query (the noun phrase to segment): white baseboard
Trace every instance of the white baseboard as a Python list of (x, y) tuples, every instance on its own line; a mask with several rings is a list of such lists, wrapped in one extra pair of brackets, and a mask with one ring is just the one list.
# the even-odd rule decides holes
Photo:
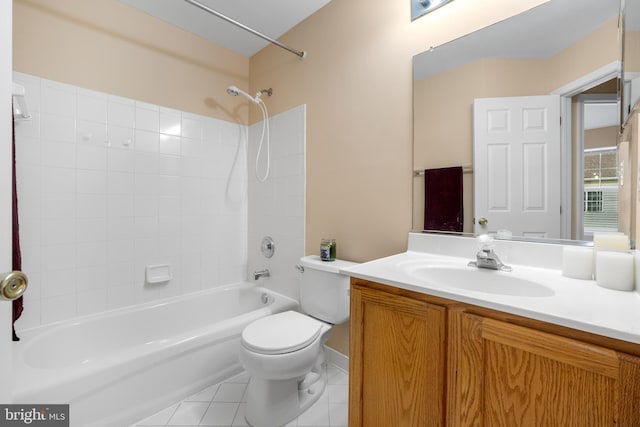
[(325, 346), (325, 351), (326, 361), (328, 364), (332, 364), (348, 373), (349, 371), (349, 358), (345, 355), (328, 346)]

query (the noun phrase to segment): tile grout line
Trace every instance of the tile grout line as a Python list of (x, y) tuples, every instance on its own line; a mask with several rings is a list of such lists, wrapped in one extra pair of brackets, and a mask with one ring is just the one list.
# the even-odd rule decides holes
[[(181, 401), (174, 403), (176, 405), (171, 414), (163, 425), (166, 426), (172, 426), (171, 422), (173, 418), (185, 402), (195, 402), (208, 403), (207, 407), (199, 419), (198, 425), (206, 426), (203, 422), (207, 413), (215, 401), (216, 397), (221, 391), (223, 384), (242, 384), (244, 387), (244, 391), (237, 401), (227, 403), (237, 403), (233, 417), (231, 421), (231, 426), (236, 420), (236, 418), (240, 412), (240, 408), (243, 403), (243, 399), (246, 394), (249, 382), (228, 382), (236, 376), (209, 387), (218, 386), (212, 396), (208, 401), (190, 401), (189, 398), (207, 389), (206, 388), (195, 394), (186, 398)], [(328, 417), (328, 423), (326, 427), (331, 427), (331, 403), (328, 391), (330, 385), (341, 386), (348, 386), (348, 384), (329, 384), (329, 368), (333, 367), (335, 369), (348, 377), (349, 372), (339, 365), (342, 363), (335, 363), (335, 360), (330, 360), (325, 364), (327, 387), (326, 394), (327, 399), (325, 405)], [(130, 427), (142, 427), (142, 424), (135, 424)], [(334, 404), (347, 405), (347, 403), (339, 402)], [(298, 425), (298, 417), (294, 420), (296, 425)], [(345, 359), (348, 367), (348, 358)], [(245, 370), (244, 375), (248, 375)]]
[[(175, 407), (173, 411), (164, 424), (165, 426), (169, 426), (169, 423), (174, 415), (175, 415), (180, 406), (181, 406), (182, 402), (179, 402)], [(137, 427), (137, 423), (136, 426), (134, 427)]]

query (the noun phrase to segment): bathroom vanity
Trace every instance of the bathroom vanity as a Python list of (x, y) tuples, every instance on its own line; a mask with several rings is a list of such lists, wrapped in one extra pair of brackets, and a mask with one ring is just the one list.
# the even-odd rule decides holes
[[(640, 426), (640, 294), (600, 288), (594, 282), (563, 277), (557, 263), (561, 261), (561, 246), (499, 241), (496, 250), (513, 269), (512, 273), (473, 270), (465, 264), (474, 257), (474, 243), (458, 237), (449, 241), (446, 236), (430, 237), (412, 233), (406, 253), (362, 264), (344, 271), (351, 276), (351, 322), (349, 427), (367, 426), (563, 426)], [(459, 278), (464, 283), (458, 286), (450, 282)]]

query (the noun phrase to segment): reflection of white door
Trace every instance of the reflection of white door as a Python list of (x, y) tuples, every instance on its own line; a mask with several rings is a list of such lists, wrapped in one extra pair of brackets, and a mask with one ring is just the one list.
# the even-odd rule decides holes
[[(11, 165), (11, 62), (12, 24), (12, 2), (0, 2), (0, 272), (11, 271)], [(11, 302), (0, 300), (0, 404), (11, 403), (11, 364), (12, 360), (11, 323)]]
[(474, 200), (475, 232), (479, 234), (505, 229), (511, 231), (514, 236), (560, 238), (560, 200), (561, 196), (560, 153), (560, 101), (558, 95), (542, 96), (475, 99), (474, 104)]

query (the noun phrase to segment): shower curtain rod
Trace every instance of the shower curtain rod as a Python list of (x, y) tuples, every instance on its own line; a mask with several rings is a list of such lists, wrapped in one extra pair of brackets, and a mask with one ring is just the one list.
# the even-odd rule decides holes
[(217, 11), (195, 0), (184, 0), (184, 1), (193, 5), (224, 20), (261, 38), (286, 50), (302, 58), (306, 57), (306, 52), (297, 50), (290, 47), (280, 42), (257, 31), (241, 23), (236, 21)]

